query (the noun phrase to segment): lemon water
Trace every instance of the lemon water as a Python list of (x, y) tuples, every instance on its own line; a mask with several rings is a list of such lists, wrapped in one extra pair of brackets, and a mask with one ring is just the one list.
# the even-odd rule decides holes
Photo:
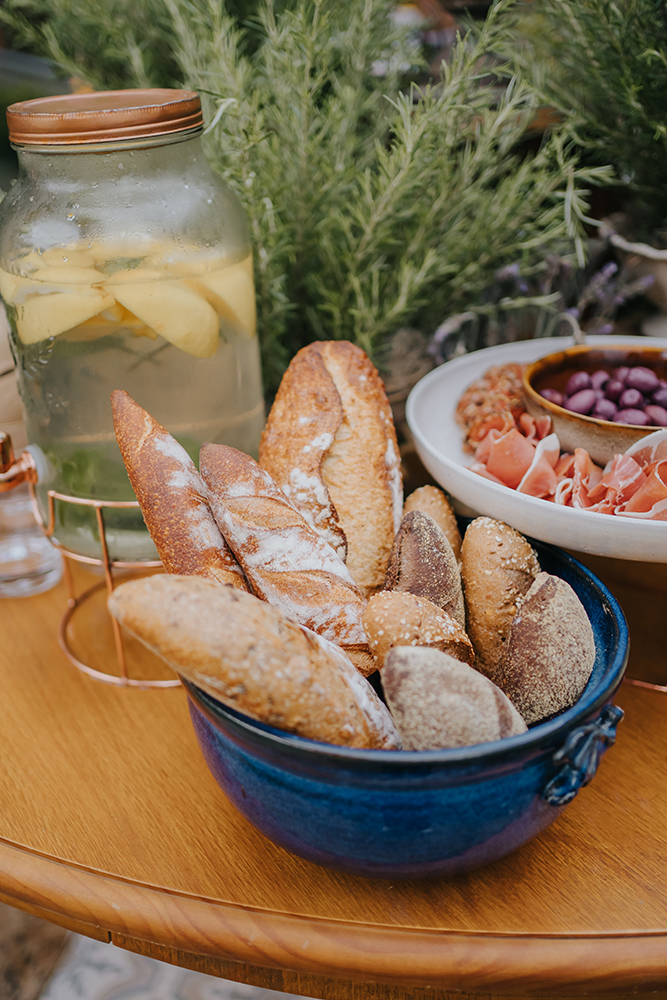
[[(46, 262), (27, 277), (0, 271), (0, 288), (10, 321), (19, 385), (26, 412), (29, 439), (39, 462), (39, 500), (46, 511), (48, 489), (71, 496), (104, 500), (135, 499), (114, 436), (110, 402), (113, 389), (124, 389), (181, 442), (197, 465), (199, 446), (206, 441), (226, 443), (256, 456), (264, 415), (258, 346), (254, 320), (254, 294), (250, 259), (185, 275), (172, 275), (141, 260), (137, 266), (101, 270), (69, 252), (61, 266)], [(139, 561), (158, 557), (138, 510), (106, 510), (106, 535), (112, 559)], [(93, 510), (56, 501), (56, 536), (59, 542), (78, 554), (99, 557), (101, 548)]]

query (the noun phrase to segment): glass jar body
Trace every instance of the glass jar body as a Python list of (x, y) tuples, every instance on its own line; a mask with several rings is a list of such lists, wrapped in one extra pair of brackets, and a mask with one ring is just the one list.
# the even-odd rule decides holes
[[(0, 207), (0, 290), (7, 312), (30, 443), (41, 450), (39, 493), (43, 507), (48, 489), (71, 496), (113, 501), (134, 499), (114, 436), (110, 404), (111, 391), (122, 388), (171, 431), (197, 463), (199, 446), (206, 441), (230, 444), (251, 454), (256, 453), (264, 418), (251, 253), (246, 219), (237, 198), (207, 166), (198, 137), (141, 148), (128, 141), (104, 152), (20, 151), (20, 178)], [(138, 511), (111, 510), (106, 514), (107, 538), (112, 558), (133, 561), (157, 557)], [(92, 511), (64, 502), (57, 506), (56, 540), (78, 554), (99, 556), (99, 541)]]

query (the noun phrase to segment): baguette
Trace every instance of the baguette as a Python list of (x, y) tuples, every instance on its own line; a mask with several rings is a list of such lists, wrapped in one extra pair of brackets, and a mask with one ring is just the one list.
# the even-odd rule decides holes
[(260, 446), (260, 462), (318, 532), (345, 558), (351, 575), (364, 594), (369, 595), (382, 586), (389, 555), (402, 513), (402, 488), (400, 460), (391, 410), (378, 372), (361, 349), (346, 341), (314, 342), (296, 354), (284, 376), (268, 418)]
[(132, 487), (139, 502), (145, 522), (167, 573), (202, 576), (244, 590), (248, 589), (243, 572), (221, 533), (209, 508), (207, 487), (184, 448), (152, 417), (123, 390), (115, 390), (111, 395), (113, 417), (116, 436)]
[(456, 659), (472, 664), (474, 660), (474, 651), (469, 639), (461, 625), (429, 600), (409, 593), (389, 592), (384, 591), (371, 597), (364, 613), (363, 620), (368, 638), (369, 647), (381, 669), (391, 649), (398, 646), (418, 646), (433, 647), (447, 653)]
[(192, 577), (154, 576), (121, 584), (108, 599), (109, 609), (116, 619), (176, 672), (218, 700), (259, 721), (311, 739), (352, 747), (400, 749), (400, 739), (389, 713), (369, 685), (337, 646), (284, 617), (278, 610), (249, 594)]
[(405, 515), (395, 539), (388, 565), (384, 589), (388, 591), (406, 592), (428, 599), (452, 617), (465, 629), (465, 610), (458, 563), (447, 537), (430, 515), (414, 509)]
[(459, 561), (461, 548), (461, 536), (455, 514), (444, 493), (436, 487), (431, 485), (426, 485), (415, 490), (405, 500), (403, 511), (403, 515), (413, 511), (420, 511), (430, 515), (447, 536), (455, 556)]
[(506, 653), (508, 637), (520, 598), (526, 594), (540, 570), (536, 554), (528, 542), (519, 532), (502, 522), (486, 517), (480, 517), (471, 522), (464, 536), (461, 553), (461, 573), (464, 589), (467, 628), (476, 653), (476, 667), (496, 684), (499, 669)]
[(340, 557), (308, 523), (269, 475), (249, 456), (229, 446), (205, 443), (200, 452), (201, 474), (208, 487), (212, 513), (221, 531), (242, 567), (254, 593), (290, 617), (328, 639), (352, 650), (366, 653), (368, 672), (374, 669), (361, 619), (366, 602)]

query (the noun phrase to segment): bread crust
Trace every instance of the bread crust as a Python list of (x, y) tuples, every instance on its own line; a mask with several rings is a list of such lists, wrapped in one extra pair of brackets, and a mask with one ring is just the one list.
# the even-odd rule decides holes
[[(365, 353), (348, 341), (313, 342), (295, 355), (269, 417), (260, 449), (260, 463), (306, 514), (308, 520), (328, 538), (330, 531), (343, 531), (347, 547), (346, 561), (355, 582), (367, 596), (382, 586), (392, 543), (402, 515), (402, 487), (400, 459), (392, 415), (381, 378)], [(331, 414), (307, 412), (309, 401), (320, 399), (332, 408)], [(330, 503), (336, 513), (338, 526), (334, 525), (330, 512)], [(309, 489), (295, 489), (294, 484), (309, 482)], [(308, 427), (308, 440), (304, 446), (304, 427)], [(303, 394), (301, 378), (307, 379)]]
[(187, 453), (167, 431), (123, 390), (115, 390), (111, 397), (113, 417), (116, 436), (132, 487), (139, 502), (145, 522), (167, 573), (202, 576), (244, 590), (249, 589), (242, 570), (222, 535), (209, 508), (207, 487)]
[(486, 517), (480, 517), (471, 522), (466, 531), (461, 548), (461, 571), (466, 609), (467, 629), (476, 653), (475, 666), (497, 684), (498, 669), (505, 655), (509, 633), (516, 612), (518, 600), (528, 591), (540, 569), (536, 554), (530, 545), (520, 533), (502, 522)]
[(465, 610), (458, 562), (447, 537), (430, 515), (415, 509), (405, 514), (395, 538), (386, 573), (384, 590), (407, 592), (428, 599), (452, 617), (465, 629)]
[(220, 529), (243, 569), (254, 593), (290, 617), (330, 640), (344, 646), (366, 647), (366, 638), (361, 619), (366, 602), (354, 583), (346, 566), (331, 547), (307, 523), (302, 515), (265, 470), (249, 456), (229, 446), (205, 443), (200, 452), (200, 472), (209, 489), (211, 510)]
[(520, 711), (527, 723), (533, 724), (552, 716), (575, 703), (582, 693), (590, 677), (595, 660), (595, 641), (590, 621), (577, 595), (564, 579), (540, 572), (525, 596), (521, 599), (509, 633), (506, 655), (498, 671), (498, 684)]
[(382, 674), (383, 690), (406, 750), (424, 750), (467, 746), (496, 740), (525, 732), (527, 728), (525, 721), (503, 692), (486, 677), (470, 666), (438, 650), (421, 647), (396, 647), (388, 654)]
[(429, 600), (409, 593), (383, 591), (370, 598), (363, 617), (369, 647), (375, 658), (379, 668), (383, 667), (387, 655), (391, 649), (397, 646), (423, 646), (437, 648), (460, 660), (472, 664), (474, 657), (473, 647), (463, 628), (452, 618)]
[(119, 622), (181, 675), (220, 701), (266, 724), (313, 739), (351, 747), (400, 749), (400, 739), (389, 714), (370, 687), (338, 647), (288, 619), (276, 609), (249, 594), (192, 577), (156, 576), (122, 583), (109, 598), (109, 610)]
[(457, 560), (459, 561), (462, 541), (455, 514), (443, 491), (432, 485), (426, 485), (417, 489), (406, 498), (402, 514), (417, 510), (430, 515), (446, 535)]

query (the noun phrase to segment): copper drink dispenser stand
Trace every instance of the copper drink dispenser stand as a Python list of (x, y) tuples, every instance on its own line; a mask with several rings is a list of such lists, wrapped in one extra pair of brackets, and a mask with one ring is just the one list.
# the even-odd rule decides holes
[[(106, 536), (104, 510), (139, 508), (138, 501), (104, 501), (73, 497), (53, 490), (48, 491), (47, 523), (44, 521), (35, 490), (38, 480), (37, 468), (31, 452), (25, 451), (15, 460), (10, 435), (0, 431), (0, 492), (5, 492), (23, 483), (28, 483), (35, 518), (44, 534), (60, 552), (63, 559), (64, 578), (67, 590), (67, 608), (59, 624), (58, 641), (65, 656), (79, 670), (98, 681), (123, 687), (150, 688), (168, 688), (180, 686), (179, 679), (140, 679), (129, 677), (121, 627), (115, 619), (111, 618), (119, 674), (113, 674), (98, 670), (82, 662), (72, 650), (68, 634), (68, 627), (76, 611), (95, 594), (105, 588), (110, 595), (115, 587), (114, 570), (135, 571), (160, 568), (162, 564), (159, 560), (136, 562), (113, 560), (110, 556)], [(85, 556), (67, 549), (54, 538), (56, 501), (94, 509), (99, 533), (101, 552), (101, 558)], [(70, 563), (72, 561), (103, 568), (104, 579), (77, 596)]]

